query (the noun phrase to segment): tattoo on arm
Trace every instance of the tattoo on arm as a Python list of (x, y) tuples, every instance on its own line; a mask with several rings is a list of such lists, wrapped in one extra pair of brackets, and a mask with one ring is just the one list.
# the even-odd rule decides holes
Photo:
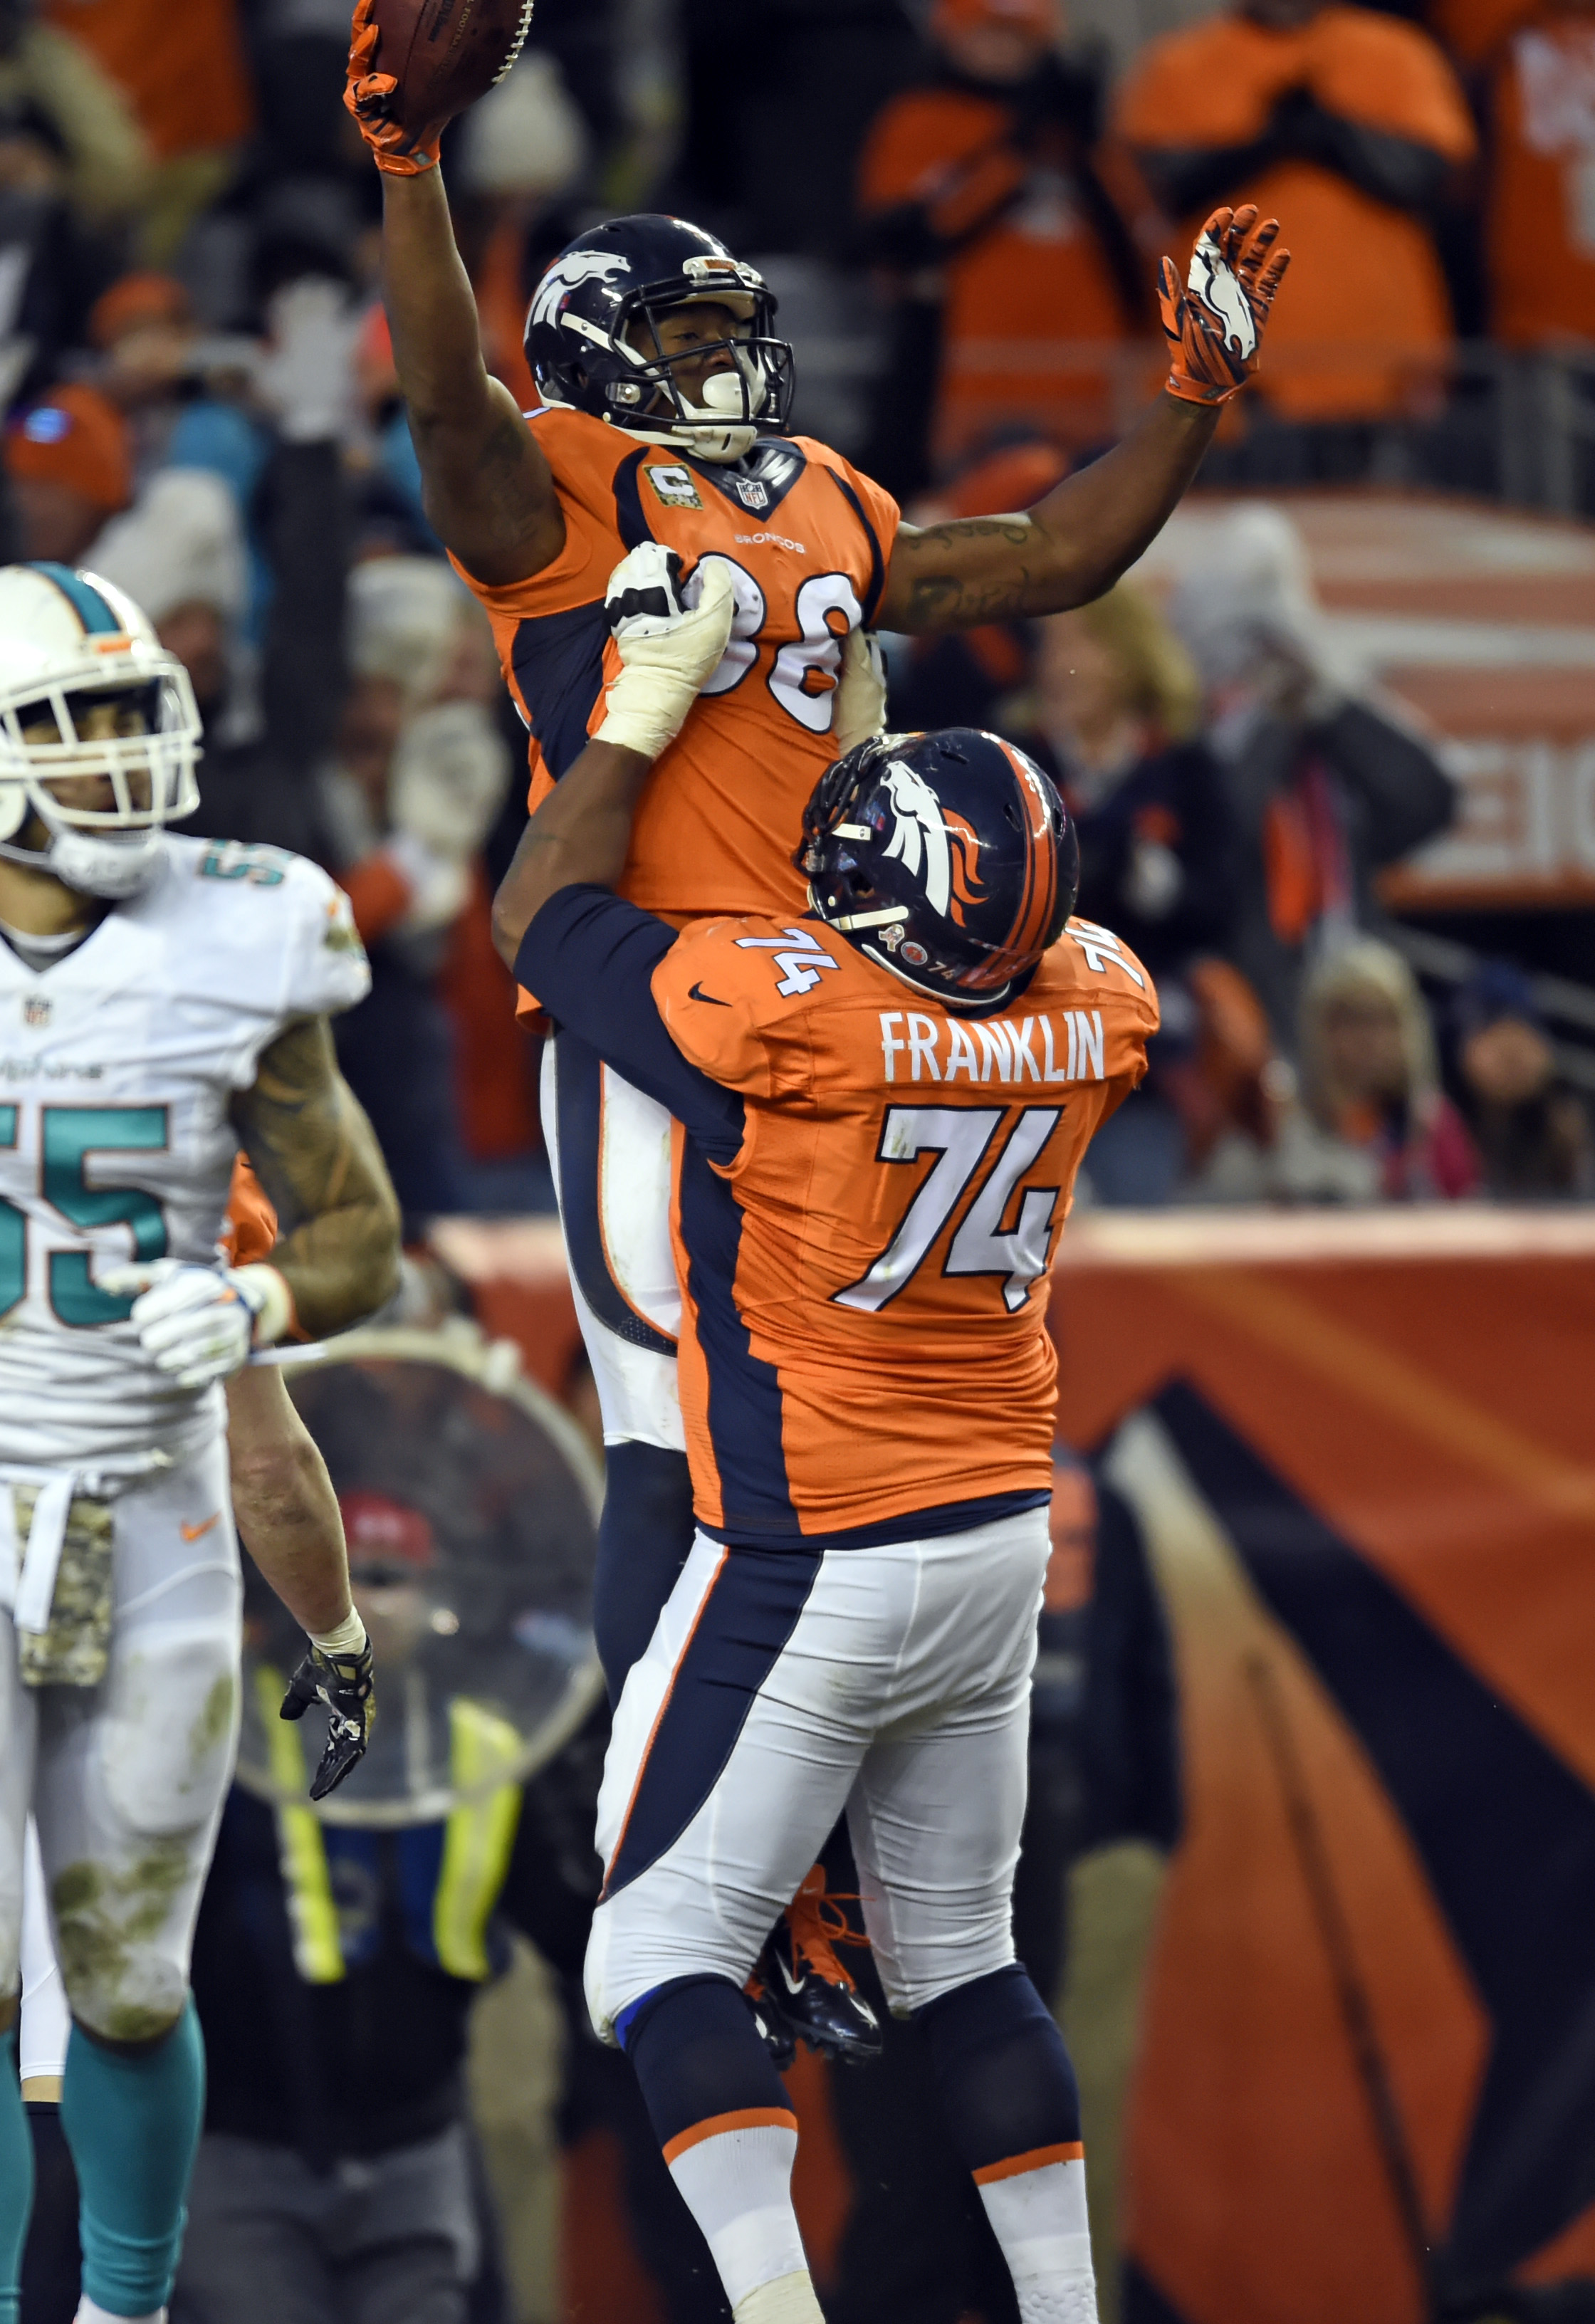
[[(906, 584), (903, 626), (913, 632), (964, 628), (992, 621), (1015, 618), (1028, 612), (1032, 573), (1029, 560), (1014, 561), (1000, 551), (1038, 549), (1042, 544), (1029, 518), (1019, 516), (952, 521), (920, 530), (904, 527), (899, 532), (893, 556), (894, 595)], [(991, 557), (989, 545), (1001, 544), (996, 559)]]
[(276, 1208), (282, 1237), (270, 1260), (290, 1285), (300, 1329), (315, 1339), (348, 1326), (381, 1305), (398, 1285), (399, 1207), (370, 1122), (337, 1069), (329, 1028), (325, 1019), (309, 1019), (289, 1027), (262, 1056), (254, 1085), (234, 1100), (233, 1120), (266, 1194)]
[(919, 531), (903, 525), (895, 538), (888, 579), (879, 613), (880, 627), (918, 632), (974, 627), (985, 622), (1042, 616), (1090, 602), (1113, 585), (1156, 536), (1195, 474), (1217, 421), (1216, 410), (1161, 394), (1117, 446), (1065, 478), (1026, 514), (951, 521)]

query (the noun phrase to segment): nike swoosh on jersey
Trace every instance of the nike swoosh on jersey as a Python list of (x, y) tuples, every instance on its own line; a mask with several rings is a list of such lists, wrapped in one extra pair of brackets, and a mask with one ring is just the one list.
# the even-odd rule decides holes
[(696, 982), (689, 991), (689, 997), (713, 1005), (730, 1006), (729, 1002), (709, 994), (703, 991), (700, 983)]
[(219, 1509), (202, 1521), (193, 1525), (182, 1523), (180, 1527), (183, 1541), (191, 1543), (201, 1537), (218, 1523), (222, 1513)]

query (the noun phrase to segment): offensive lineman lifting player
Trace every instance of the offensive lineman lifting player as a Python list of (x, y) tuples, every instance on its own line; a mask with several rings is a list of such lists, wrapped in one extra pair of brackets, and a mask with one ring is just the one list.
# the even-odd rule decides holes
[[(1224, 403), (1248, 379), (1287, 255), (1253, 209), (1215, 211), (1199, 240), (1185, 289), (1165, 259), (1160, 302), (1172, 359), (1166, 390), (1120, 445), (1021, 514), (912, 528), (888, 494), (822, 443), (785, 434), (792, 392), (792, 350), (772, 334), (776, 303), (759, 275), (711, 235), (676, 217), (633, 215), (586, 231), (549, 266), (532, 299), (525, 340), (542, 408), (525, 417), (484, 366), (472, 289), (456, 247), (438, 159), (443, 120), (406, 119), (406, 86), (386, 60), (372, 0), (358, 0), (346, 98), (383, 176), (383, 297), (431, 522), (493, 620), (505, 679), (530, 730), (533, 808), (572, 765), (600, 722), (616, 663), (603, 613), (607, 577), (622, 556), (648, 540), (726, 571), (736, 602), (729, 645), (641, 795), (620, 892), (674, 925), (715, 911), (796, 916), (804, 901), (790, 852), (807, 797), (826, 764), (880, 726), (884, 703), (863, 643), (869, 629), (931, 632), (1063, 611), (1108, 588), (1155, 537), (1194, 475)], [(544, 1115), (577, 1306), (603, 1408), (607, 1477), (596, 1572), (595, 1628), (613, 1700), (647, 1644), (692, 1545), (691, 1497), (674, 1368), (681, 1311), (668, 1236), (668, 1121), (665, 1110), (570, 1031), (560, 1031), (544, 1056)], [(825, 1961), (816, 1929), (784, 1931), (763, 1981), (806, 2036), (844, 2052), (868, 2051), (874, 2027), (861, 2001), (804, 1969)]]
[(668, 728), (686, 716), (729, 631), (730, 594), (717, 574), (684, 613), (670, 553), (647, 543), (616, 568), (608, 597), (622, 666), (601, 729), (525, 832), (493, 908), (499, 949), (558, 1016), (674, 1115), (672, 1231), (684, 1301), (679, 1374), (699, 1532), (614, 1717), (597, 1818), (605, 1876), (585, 1966), (593, 2024), (627, 2052), (674, 2180), (709, 2243), (738, 2324), (821, 2324), (788, 2190), (798, 2126), (740, 1991), (776, 1913), (839, 1813), (846, 1812), (874, 1953), (892, 2009), (919, 2028), (947, 2126), (1008, 2261), (1022, 2324), (1096, 2324), (1077, 2093), (1062, 2037), (1014, 1950), (1010, 1909), (1025, 1798), (1030, 1682), (1047, 1544), (1056, 1392), (1046, 1281), (1086, 1141), (1141, 1076), (1157, 1009), (1147, 973), (1106, 929), (1072, 918), (1079, 853), (1060, 796), (1032, 761), (997, 737), (967, 730), (872, 738), (820, 777), (794, 855), (808, 884), (804, 915), (705, 918), (680, 932), (615, 894), (633, 807)]

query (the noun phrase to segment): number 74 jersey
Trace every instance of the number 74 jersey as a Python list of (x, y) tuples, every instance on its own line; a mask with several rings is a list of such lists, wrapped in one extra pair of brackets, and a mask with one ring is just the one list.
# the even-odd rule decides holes
[(857, 1540), (909, 1519), (975, 1524), (1049, 1491), (1056, 1368), (1046, 1325), (1046, 1277), (1091, 1136), (1141, 1079), (1158, 1008), (1148, 972), (1107, 930), (1074, 919), (1019, 999), (999, 1013), (973, 1019), (922, 999), (813, 920), (699, 923), (685, 930), (652, 973), (652, 998), (678, 1050), (714, 1081), (742, 1094), (743, 1134), (735, 1161), (719, 1164), (679, 1134), (674, 1232), (683, 1289), (680, 1392), (700, 1522), (732, 1541)]
[(0, 941), (0, 1462), (118, 1471), (161, 1452), (182, 1459), (220, 1424), (218, 1392), (179, 1390), (150, 1363), (128, 1319), (130, 1300), (107, 1296), (97, 1278), (116, 1267), (166, 1256), (216, 1265), (238, 1139), (228, 1117), (232, 1097), (253, 1084), (261, 1052), (291, 1019), (345, 1010), (364, 996), (370, 974), (344, 898), (318, 867), (276, 850), (243, 848), (165, 835), (158, 872), (139, 896), (113, 908), (76, 949), (37, 973)]

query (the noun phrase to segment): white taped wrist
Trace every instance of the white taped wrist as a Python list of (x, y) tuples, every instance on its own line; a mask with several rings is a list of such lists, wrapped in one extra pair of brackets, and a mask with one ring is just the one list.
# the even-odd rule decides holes
[(651, 762), (676, 739), (696, 700), (697, 689), (692, 678), (669, 670), (634, 665), (623, 668), (608, 691), (604, 719), (594, 740), (639, 752)]
[(364, 1651), (368, 1639), (364, 1624), (357, 1612), (353, 1610), (332, 1630), (325, 1634), (309, 1633), (312, 1645), (326, 1655), (357, 1655)]
[(252, 1342), (257, 1347), (271, 1346), (280, 1340), (294, 1323), (294, 1303), (288, 1285), (277, 1269), (262, 1261), (235, 1270), (237, 1279), (248, 1291), (252, 1303), (258, 1302)]
[[(697, 604), (672, 617), (629, 614), (618, 622), (614, 634), (622, 668), (607, 691), (604, 720), (595, 739), (657, 759), (679, 733), (702, 687), (710, 679), (726, 650), (735, 610), (734, 594), (724, 561), (712, 558), (701, 566)], [(611, 576), (612, 591), (641, 553), (635, 551)], [(657, 556), (655, 544), (645, 545)]]

